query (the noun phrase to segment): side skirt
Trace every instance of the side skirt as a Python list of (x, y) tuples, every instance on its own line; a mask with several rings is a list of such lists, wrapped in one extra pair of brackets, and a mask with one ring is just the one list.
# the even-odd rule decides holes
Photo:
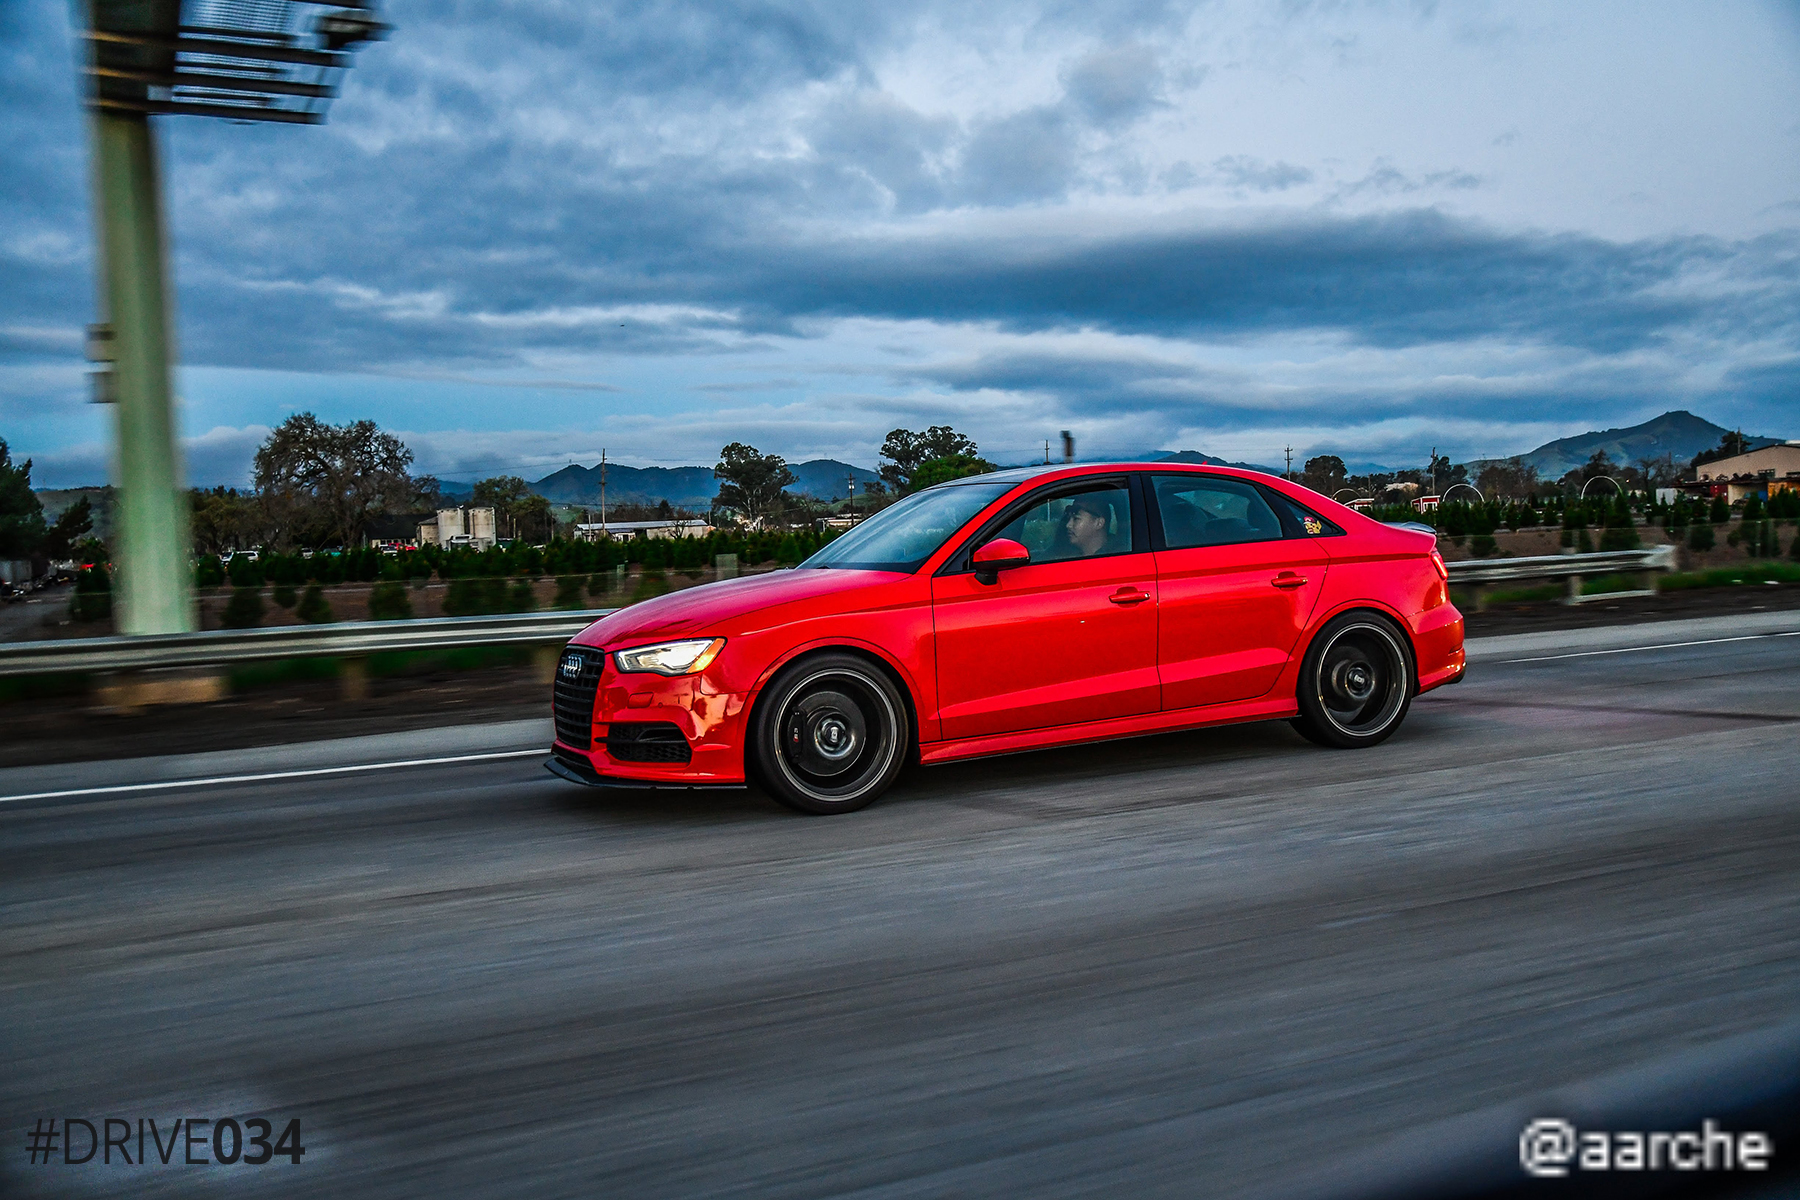
[(920, 746), (920, 762), (925, 765), (1189, 729), (1298, 716), (1298, 705), (1291, 695), (1253, 701), (1156, 712), (1075, 725), (1068, 725), (933, 743)]

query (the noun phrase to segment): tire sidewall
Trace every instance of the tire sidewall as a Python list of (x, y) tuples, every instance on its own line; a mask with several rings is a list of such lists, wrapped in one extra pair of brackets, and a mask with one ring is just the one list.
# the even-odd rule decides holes
[[(855, 654), (827, 653), (807, 657), (783, 669), (757, 699), (751, 715), (745, 767), (753, 780), (783, 805), (809, 814), (824, 815), (849, 812), (864, 808), (888, 790), (911, 756), (912, 738), (910, 712), (897, 686), (880, 667)], [(882, 769), (854, 794), (840, 799), (816, 796), (791, 774), (780, 750), (780, 717), (797, 695), (812, 684), (835, 675), (852, 675), (881, 697), (888, 711), (888, 758)]]
[[(1303, 659), (1297, 690), (1300, 731), (1310, 740), (1329, 747), (1351, 749), (1373, 746), (1387, 739), (1402, 725), (1418, 690), (1416, 661), (1410, 637), (1393, 619), (1374, 611), (1356, 610), (1333, 617), (1314, 636)], [(1317, 677), (1324, 654), (1339, 635), (1353, 626), (1372, 626), (1384, 632), (1398, 649), (1402, 666), (1404, 693), (1395, 714), (1379, 730), (1362, 734), (1345, 731), (1328, 716), (1320, 699)]]

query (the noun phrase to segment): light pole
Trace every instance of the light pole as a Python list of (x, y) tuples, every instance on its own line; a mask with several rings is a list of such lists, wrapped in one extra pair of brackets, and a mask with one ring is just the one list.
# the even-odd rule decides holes
[(97, 398), (115, 404), (118, 627), (126, 635), (190, 632), (198, 623), (188, 559), (191, 548), (190, 520), (173, 405), (173, 306), (157, 144), (149, 119), (154, 114), (183, 114), (299, 124), (320, 123), (336, 87), (320, 80), (351, 62), (341, 51), (387, 32), (364, 0), (302, 5), (321, 12), (308, 30), (289, 30), (294, 3), (261, 5), (248, 20), (255, 28), (196, 28), (182, 19), (180, 0), (88, 0), (85, 9), (94, 207), (100, 254), (99, 298), (102, 320), (92, 340), (103, 366), (96, 384)]

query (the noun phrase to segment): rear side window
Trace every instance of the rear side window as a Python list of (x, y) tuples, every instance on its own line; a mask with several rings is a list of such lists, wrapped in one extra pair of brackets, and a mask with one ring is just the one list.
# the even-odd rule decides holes
[(1284, 538), (1284, 525), (1260, 489), (1241, 480), (1192, 474), (1151, 476), (1165, 547), (1177, 549), (1277, 540)]

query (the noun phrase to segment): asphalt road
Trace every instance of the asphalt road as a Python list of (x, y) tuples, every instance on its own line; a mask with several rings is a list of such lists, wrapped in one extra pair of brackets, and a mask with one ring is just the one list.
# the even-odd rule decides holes
[[(528, 758), (0, 804), (0, 1192), (29, 1195), (685, 1196), (1226, 1196), (1300, 1177), (1423, 1124), (1794, 1018), (1800, 993), (1800, 635), (1613, 653), (1627, 644), (1731, 635), (1711, 625), (1665, 636), (1587, 630), (1486, 643), (1467, 683), (1420, 699), (1401, 735), (1369, 753), (1324, 752), (1275, 723), (933, 769), (852, 818), (802, 819), (755, 796), (601, 796), (559, 783)], [(26, 1135), (38, 1117), (209, 1117), (254, 1112), (302, 1120), (305, 1159), (258, 1167), (28, 1165)]]

